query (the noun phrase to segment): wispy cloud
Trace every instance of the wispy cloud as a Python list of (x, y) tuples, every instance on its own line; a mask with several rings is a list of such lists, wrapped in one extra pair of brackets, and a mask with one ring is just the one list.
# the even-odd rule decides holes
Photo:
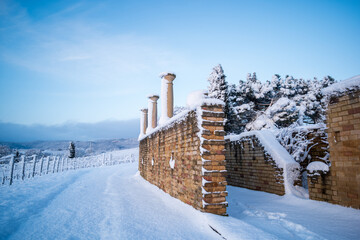
[(119, 31), (111, 33), (102, 31), (102, 24), (78, 17), (70, 17), (69, 14), (84, 8), (84, 4), (79, 3), (51, 15), (41, 22), (30, 21), (25, 11), (18, 6), (8, 4), (4, 9), (6, 17), (13, 24), (11, 29), (1, 29), (2, 34), (6, 34), (8, 39), (12, 36), (18, 39), (19, 44), (17, 48), (5, 46), (1, 47), (1, 59), (6, 62), (26, 68), (30, 70), (51, 75), (64, 81), (109, 82), (127, 78), (132, 74), (147, 71), (159, 67), (166, 69), (180, 60), (174, 53), (158, 45), (155, 39)]
[(62, 59), (59, 60), (61, 61), (76, 61), (89, 59), (92, 57), (88, 56), (75, 55), (73, 56), (69, 56), (65, 57)]

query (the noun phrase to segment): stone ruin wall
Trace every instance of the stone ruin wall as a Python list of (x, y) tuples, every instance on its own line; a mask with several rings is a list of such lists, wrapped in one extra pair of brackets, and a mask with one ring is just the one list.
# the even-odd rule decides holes
[(324, 161), (323, 159), (325, 158), (329, 150), (328, 149), (329, 145), (327, 139), (327, 135), (322, 130), (321, 132), (319, 128), (313, 128), (315, 129), (310, 129), (305, 137), (309, 140), (311, 140), (311, 142), (308, 146), (310, 149), (308, 153), (309, 159), (299, 164), (303, 167), (302, 168), (306, 170), (306, 168), (311, 162), (316, 161)]
[(360, 209), (360, 91), (346, 92), (340, 96), (333, 96), (330, 100), (327, 113), (327, 121), (330, 159), (331, 164), (329, 173), (317, 172), (311, 175), (308, 172), (308, 182), (310, 199), (322, 201), (326, 201), (332, 203)]
[[(165, 192), (178, 199), (202, 211), (222, 215), (226, 215), (226, 209), (227, 205), (226, 198), (227, 194), (225, 177), (226, 173), (225, 165), (224, 116), (223, 110), (221, 105), (203, 106), (197, 110), (190, 111), (184, 118), (174, 122), (167, 126), (160, 129), (140, 140), (139, 151), (139, 170), (141, 175), (144, 179), (157, 186)], [(175, 160), (175, 167), (171, 168), (170, 163), (170, 159)]]
[(246, 188), (253, 190), (262, 191), (279, 195), (284, 195), (285, 193), (283, 174), (283, 170), (277, 167), (274, 161), (265, 151), (255, 136), (245, 137), (237, 141), (226, 141), (226, 168), (228, 173), (226, 178), (229, 185)]
[[(233, 142), (227, 141), (225, 149), (224, 134), (224, 113), (221, 105), (200, 106), (197, 110), (191, 111), (182, 119), (147, 135), (145, 133), (147, 123), (143, 120), (141, 133), (139, 167), (141, 175), (148, 181), (156, 185), (164, 191), (199, 210), (226, 216), (227, 198), (226, 186), (228, 181), (231, 185), (283, 195), (285, 191), (283, 175), (283, 170), (278, 168), (275, 163), (259, 143), (255, 136), (245, 138)], [(310, 199), (319, 200), (356, 208), (360, 208), (360, 91), (345, 92), (342, 96), (333, 97), (328, 108), (327, 124), (329, 146), (322, 134), (315, 129), (309, 132), (307, 139), (313, 139), (312, 147), (309, 153), (312, 158), (302, 164), (303, 170), (311, 161), (322, 161), (327, 151), (330, 153), (331, 168), (329, 172), (322, 172), (308, 173), (308, 185)], [(172, 91), (172, 83), (176, 75), (168, 73), (164, 78), (168, 81), (168, 88)], [(156, 111), (151, 118), (149, 113), (148, 122), (156, 127)], [(167, 109), (172, 106), (172, 94), (167, 103)], [(170, 159), (175, 160), (175, 168), (170, 167)], [(152, 102), (152, 109), (156, 109), (156, 98)], [(142, 109), (144, 120), (147, 114), (147, 109)], [(172, 112), (167, 117), (172, 117)], [(294, 183), (300, 185), (299, 181)]]

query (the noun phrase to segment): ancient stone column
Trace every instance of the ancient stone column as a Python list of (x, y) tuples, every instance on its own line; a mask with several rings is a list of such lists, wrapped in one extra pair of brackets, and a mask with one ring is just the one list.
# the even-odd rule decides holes
[(142, 135), (146, 134), (146, 130), (148, 126), (148, 109), (146, 108), (142, 109), (141, 109), (140, 126), (140, 136), (144, 136)]
[(161, 117), (159, 121), (159, 124), (164, 124), (167, 120), (173, 116), (173, 81), (176, 77), (176, 75), (172, 73), (162, 73), (164, 74), (160, 74), (161, 80), (162, 78), (161, 93)]
[(147, 133), (151, 131), (152, 130), (157, 127), (157, 101), (159, 98), (159, 96), (157, 95), (151, 95), (147, 98), (149, 98), (148, 105), (148, 126), (146, 132)]

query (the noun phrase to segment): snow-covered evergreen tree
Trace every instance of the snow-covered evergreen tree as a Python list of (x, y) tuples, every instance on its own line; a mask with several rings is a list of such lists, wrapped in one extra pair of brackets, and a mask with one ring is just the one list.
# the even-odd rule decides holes
[[(228, 97), (228, 85), (225, 78), (226, 78), (222, 67), (219, 63), (218, 65), (214, 67), (208, 79), (208, 80), (210, 84), (208, 88), (208, 95), (210, 98), (214, 98), (222, 100), (225, 104), (224, 110), (225, 114), (225, 118), (227, 119), (232, 118), (229, 116), (230, 112), (230, 105)], [(225, 131), (228, 131), (231, 127), (229, 126), (230, 122), (226, 121), (225, 126)]]
[(286, 97), (281, 97), (283, 98), (278, 99), (275, 103), (270, 106), (263, 112), (258, 112), (257, 117), (252, 121), (246, 125), (246, 130), (259, 130), (265, 128), (270, 129), (278, 127), (286, 127), (291, 125), (295, 120), (297, 116), (296, 107), (296, 103), (292, 100)]
[(75, 158), (75, 146), (74, 142), (70, 142), (69, 147), (69, 158)]
[(208, 79), (208, 80), (210, 84), (208, 88), (208, 95), (210, 98), (214, 98), (219, 99), (225, 102), (227, 101), (227, 97), (228, 87), (227, 83), (225, 79), (226, 77), (223, 70), (221, 65), (220, 64), (216, 66), (215, 66)]
[(280, 89), (280, 94), (285, 97), (290, 98), (294, 97), (296, 94), (297, 87), (297, 83), (296, 79), (295, 79), (291, 76), (286, 76), (286, 78), (281, 82)]
[(238, 98), (240, 97), (238, 89), (235, 84), (233, 84), (228, 86), (228, 106), (227, 119), (226, 126), (227, 126), (226, 130), (233, 133), (239, 133), (243, 131), (243, 129), (240, 116), (238, 112), (237, 107), (239, 106), (239, 102)]
[(240, 80), (239, 85), (237, 89), (237, 93), (236, 104), (233, 104), (234, 110), (237, 114), (237, 123), (239, 126), (235, 129), (231, 129), (230, 132), (237, 133), (244, 131), (246, 126), (259, 116), (262, 112), (263, 113), (270, 104), (273, 96), (273, 89), (271, 83), (267, 82), (264, 84), (259, 81), (256, 76), (256, 73), (250, 74), (250, 72), (247, 76), (247, 82)]

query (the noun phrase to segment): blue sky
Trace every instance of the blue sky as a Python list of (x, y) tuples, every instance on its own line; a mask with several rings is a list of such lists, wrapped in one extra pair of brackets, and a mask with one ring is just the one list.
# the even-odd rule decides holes
[(174, 83), (175, 105), (184, 105), (189, 92), (207, 87), (207, 78), (215, 64), (221, 63), (230, 84), (246, 78), (247, 72), (256, 72), (261, 81), (269, 79), (276, 73), (308, 78), (330, 75), (340, 80), (360, 74), (360, 1), (195, 1), (73, 1), (17, 1), (1, 0), (0, 5), (0, 122), (22, 124), (41, 124), (50, 125), (71, 122), (93, 123), (103, 121), (127, 120), (139, 117), (139, 109), (147, 105), (146, 95), (160, 92), (160, 81), (158, 74), (164, 71), (173, 71), (178, 75)]

